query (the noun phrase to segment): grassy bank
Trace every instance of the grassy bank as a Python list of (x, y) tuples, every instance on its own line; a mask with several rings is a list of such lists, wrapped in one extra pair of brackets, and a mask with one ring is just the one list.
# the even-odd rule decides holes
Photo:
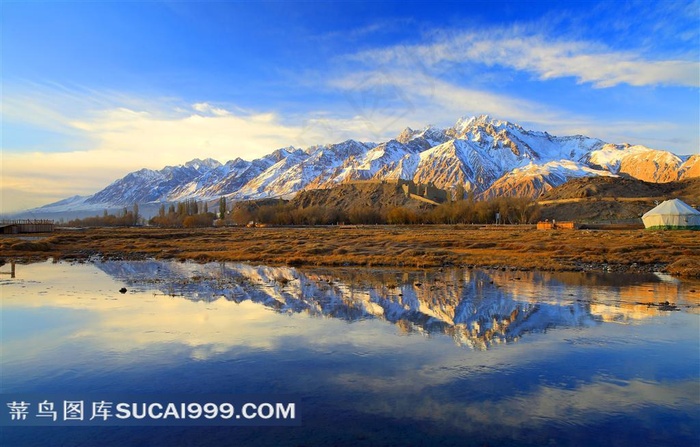
[(681, 276), (700, 276), (700, 232), (627, 230), (605, 231), (579, 230), (538, 231), (531, 228), (513, 227), (427, 226), (396, 226), (272, 228), (210, 228), (206, 229), (100, 228), (81, 230), (59, 230), (43, 239), (29, 241), (7, 236), (0, 237), (0, 258), (24, 261), (44, 259), (85, 259), (94, 255), (112, 259), (144, 259), (148, 258), (205, 261), (233, 261), (275, 264), (336, 266), (341, 265), (428, 267), (458, 265), (546, 270), (617, 271), (662, 271)]

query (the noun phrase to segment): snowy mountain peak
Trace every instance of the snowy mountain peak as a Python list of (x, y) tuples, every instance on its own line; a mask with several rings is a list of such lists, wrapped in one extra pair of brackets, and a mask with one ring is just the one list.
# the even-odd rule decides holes
[(302, 150), (296, 148), (292, 146), (281, 148), (274, 151), (270, 154), (262, 158), (274, 161), (275, 163), (280, 161), (295, 153), (300, 152), (305, 152)]
[(185, 167), (189, 167), (193, 168), (197, 170), (208, 169), (214, 169), (222, 166), (222, 164), (216, 160), (209, 158), (203, 160), (196, 158), (184, 164)]
[(452, 127), (456, 132), (460, 133), (464, 133), (468, 129), (475, 127), (484, 126), (490, 124), (499, 124), (503, 122), (498, 121), (494, 121), (491, 116), (487, 114), (477, 116), (464, 116), (458, 119), (454, 126)]
[(251, 163), (239, 157), (236, 158), (227, 162), (226, 162), (225, 166), (232, 167), (250, 164)]
[(616, 174), (627, 175), (642, 180), (652, 182), (667, 182), (677, 180), (682, 172), (686, 170), (686, 163), (679, 157), (669, 152), (653, 149), (640, 145), (631, 146), (627, 144), (618, 145), (607, 144), (589, 153), (585, 159), (588, 164), (601, 168)]
[(424, 150), (443, 143), (450, 139), (444, 129), (438, 128), (432, 125), (428, 125), (421, 130), (414, 130), (409, 127), (405, 128), (394, 140), (402, 144), (408, 144), (414, 142), (423, 147)]
[(398, 141), (404, 144), (407, 144), (418, 132), (414, 130), (409, 127), (407, 127), (396, 137), (396, 141)]
[(466, 117), (460, 118), (454, 126), (446, 131), (449, 136), (453, 138), (468, 139), (474, 141), (481, 141), (496, 147), (510, 146), (516, 153), (519, 152), (512, 143), (513, 138), (517, 139), (521, 135), (530, 135), (533, 133), (523, 129), (521, 126), (509, 122), (494, 119), (488, 115), (482, 115), (475, 117)]
[(350, 139), (339, 143), (312, 146), (304, 150), (291, 146), (280, 148), (265, 156), (251, 161), (236, 158), (223, 165), (217, 160), (196, 158), (182, 165), (168, 166), (160, 170), (143, 169), (128, 174), (92, 196), (68, 199), (41, 208), (43, 212), (52, 206), (58, 211), (87, 206), (96, 209), (191, 199), (213, 200), (224, 195), (236, 201), (276, 197), (288, 198), (305, 189), (329, 188), (348, 181), (361, 180), (377, 181), (403, 179), (447, 189), (462, 187), (486, 197), (513, 194), (535, 196), (572, 178), (593, 175), (622, 175), (654, 182), (666, 182), (700, 175), (700, 157), (678, 157), (666, 151), (651, 149), (643, 146), (609, 144), (597, 139), (579, 135), (558, 137), (542, 131), (525, 130), (517, 124), (495, 119), (488, 115), (461, 117), (454, 126), (446, 129), (430, 126), (417, 131), (408, 126), (393, 140), (378, 143), (365, 143)]

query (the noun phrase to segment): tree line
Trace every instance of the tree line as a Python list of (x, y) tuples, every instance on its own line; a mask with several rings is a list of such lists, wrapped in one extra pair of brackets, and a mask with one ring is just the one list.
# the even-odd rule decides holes
[(70, 220), (64, 225), (75, 227), (117, 227), (138, 225), (143, 223), (143, 219), (139, 212), (138, 204), (134, 204), (130, 211), (126, 206), (120, 213), (113, 214), (109, 214), (106, 209), (101, 216), (99, 214), (92, 217), (80, 218)]
[[(165, 227), (182, 227), (186, 228), (209, 227), (213, 225), (218, 216), (209, 211), (207, 202), (198, 202), (194, 200), (187, 200), (180, 202), (170, 203), (166, 210), (166, 204), (161, 204), (158, 214), (147, 221), (149, 225)], [(140, 214), (138, 204), (134, 204), (132, 210), (124, 208), (122, 212), (110, 215), (106, 209), (102, 215), (71, 220), (66, 223), (67, 226), (82, 227), (116, 227), (142, 225), (147, 222)], [(224, 197), (222, 199), (224, 211), (226, 206)], [(225, 211), (219, 216), (224, 217)]]
[[(187, 200), (183, 202), (171, 203), (166, 211), (165, 204), (161, 204), (158, 215), (153, 217), (149, 220), (149, 224), (154, 226), (169, 227), (182, 227), (186, 228), (211, 227), (216, 219), (217, 215), (209, 211), (207, 202), (198, 202), (194, 200)], [(223, 202), (225, 208), (225, 198), (221, 198)]]
[[(227, 207), (226, 199), (222, 197), (218, 204), (218, 213), (209, 211), (208, 203), (191, 200), (161, 205), (157, 215), (148, 220), (148, 225), (164, 227), (194, 228), (227, 225), (245, 225), (250, 223), (274, 225), (327, 225), (348, 224), (365, 225), (384, 224), (399, 225), (422, 224), (485, 224), (489, 223), (518, 224), (534, 223), (539, 219), (540, 213), (538, 204), (531, 199), (519, 197), (500, 197), (484, 201), (476, 201), (472, 198), (447, 202), (432, 208), (421, 209), (405, 206), (377, 207), (365, 205), (356, 205), (346, 209), (332, 206), (312, 206), (300, 208), (292, 202), (274, 199), (236, 203), (231, 210)], [(138, 205), (134, 205), (131, 211), (126, 208), (119, 214), (108, 214), (106, 210), (103, 215), (71, 220), (66, 225), (79, 227), (102, 226), (130, 226), (147, 223), (139, 213)]]
[(294, 203), (278, 200), (270, 202), (246, 202), (235, 205), (231, 212), (227, 213), (221, 223), (239, 225), (251, 222), (274, 225), (324, 225), (347, 224), (484, 224), (488, 223), (519, 224), (535, 223), (540, 217), (539, 206), (532, 199), (520, 197), (501, 197), (483, 201), (468, 199), (447, 202), (430, 209), (420, 209), (404, 206), (396, 206), (380, 208), (364, 205), (357, 205), (346, 209), (324, 206), (313, 206), (298, 208)]

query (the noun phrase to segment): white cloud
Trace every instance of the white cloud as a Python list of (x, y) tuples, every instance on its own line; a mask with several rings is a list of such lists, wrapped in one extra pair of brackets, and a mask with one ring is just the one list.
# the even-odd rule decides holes
[(148, 154), (150, 165), (161, 166), (165, 163), (180, 163), (195, 157), (211, 157), (224, 161), (240, 156), (249, 159), (256, 158), (276, 148), (289, 145), (298, 129), (282, 124), (276, 115), (267, 113), (244, 115), (237, 115), (222, 108), (215, 107), (208, 104), (200, 103), (194, 105), (189, 113), (182, 113), (175, 117), (164, 116), (156, 112), (137, 111), (124, 108), (110, 109), (80, 121), (72, 122), (73, 126), (91, 134), (98, 141), (95, 151), (124, 151), (136, 154)]
[[(2, 162), (3, 211), (25, 209), (76, 194), (91, 194), (129, 172), (144, 167), (157, 169), (196, 158), (211, 157), (223, 162), (238, 157), (252, 159), (289, 145), (301, 147), (353, 139), (379, 142), (395, 136), (404, 126), (419, 127), (429, 124), (448, 126), (462, 115), (488, 114), (559, 135), (581, 133), (618, 143), (621, 136), (630, 142), (685, 152), (698, 146), (696, 132), (671, 123), (606, 120), (578, 115), (574, 109), (516, 97), (499, 92), (497, 82), (488, 82), (489, 90), (483, 88), (485, 77), (504, 70), (483, 71), (483, 67), (504, 67), (531, 74), (542, 80), (566, 77), (601, 88), (625, 84), (636, 86), (673, 85), (697, 87), (700, 83), (699, 65), (696, 60), (651, 60), (630, 51), (616, 51), (594, 42), (570, 40), (548, 40), (541, 36), (515, 28), (438, 34), (426, 45), (398, 45), (339, 57), (353, 64), (344, 71), (314, 72), (295, 87), (316, 91), (325, 87), (330, 95), (343, 95), (326, 104), (327, 110), (299, 110), (296, 115), (241, 109), (234, 106), (202, 102), (187, 104), (172, 98), (144, 98), (116, 92), (52, 84), (5, 85), (1, 112), (6, 123), (15, 122), (62, 134), (75, 146), (68, 149), (28, 153), (26, 148), (3, 147)], [(468, 86), (459, 77), (477, 80)]]
[[(122, 98), (93, 96), (89, 93), (57, 91), (55, 95), (39, 90), (34, 97), (28, 94), (3, 97), (3, 119), (32, 125), (40, 129), (51, 129), (69, 136), (74, 141), (82, 141), (75, 149), (34, 151), (3, 147), (2, 156), (2, 211), (6, 213), (38, 206), (76, 194), (92, 194), (128, 172), (142, 168), (159, 169), (167, 165), (181, 164), (196, 157), (202, 158), (211, 157), (224, 162), (237, 157), (253, 160), (278, 148), (302, 142), (305, 131), (302, 125), (285, 125), (275, 113), (232, 112), (224, 108), (205, 103), (175, 107), (167, 102), (160, 109), (153, 103), (137, 100), (120, 102)], [(314, 129), (316, 137), (321, 129)], [(3, 127), (11, 125), (6, 121)]]
[(365, 63), (407, 68), (422, 66), (437, 69), (442, 64), (482, 64), (488, 66), (500, 66), (531, 73), (543, 80), (565, 77), (575, 77), (579, 83), (589, 83), (598, 88), (610, 87), (622, 84), (637, 86), (670, 85), (696, 87), (700, 86), (700, 64), (695, 58), (662, 60), (649, 59), (630, 51), (615, 51), (594, 42), (566, 40), (552, 40), (539, 35), (526, 34), (518, 30), (497, 29), (478, 33), (462, 33), (443, 36), (428, 44), (407, 46), (402, 45), (352, 54), (348, 59)]
[(193, 109), (201, 114), (212, 116), (228, 116), (232, 114), (230, 112), (222, 108), (215, 107), (207, 103), (197, 103), (192, 106)]
[[(696, 129), (684, 123), (665, 120), (606, 119), (600, 117), (583, 115), (571, 110), (497, 93), (465, 87), (439, 79), (428, 70), (378, 69), (374, 71), (358, 72), (329, 81), (330, 85), (346, 92), (347, 96), (356, 98), (353, 104), (363, 104), (364, 108), (353, 109), (357, 121), (369, 123), (366, 127), (375, 130), (375, 135), (383, 135), (377, 141), (395, 136), (400, 129), (406, 126), (419, 128), (429, 123), (444, 127), (452, 125), (458, 117), (483, 114), (489, 114), (496, 118), (515, 122), (530, 130), (547, 131), (553, 135), (563, 136), (581, 134), (614, 143), (626, 142), (686, 155), (696, 153), (700, 140)], [(348, 126), (347, 122), (341, 121), (340, 125)]]
[(145, 100), (118, 94), (40, 86), (29, 92), (3, 97), (3, 118), (68, 135), (71, 141), (80, 142), (78, 147), (62, 150), (29, 151), (22, 149), (3, 147), (0, 189), (2, 200), (1, 213), (9, 213), (43, 205), (71, 196), (93, 194), (129, 172), (143, 168), (160, 169), (165, 166), (181, 164), (194, 158), (213, 158), (223, 162), (239, 157), (250, 160), (263, 156), (278, 148), (287, 146), (306, 147), (321, 143), (332, 143), (354, 138), (372, 139), (378, 135), (370, 122), (360, 116), (344, 118), (320, 112), (292, 118), (292, 124), (284, 123), (277, 113), (248, 111), (233, 107), (224, 107), (204, 102), (187, 105), (171, 100)]
[(429, 71), (396, 69), (358, 72), (328, 82), (332, 86), (346, 91), (348, 96), (357, 99), (350, 101), (359, 105), (355, 113), (377, 127), (384, 126), (390, 127), (390, 131), (383, 133), (393, 135), (400, 128), (410, 125), (422, 126), (429, 123), (445, 126), (451, 125), (459, 116), (489, 114), (495, 117), (521, 123), (532, 123), (544, 125), (548, 128), (559, 123), (581, 122), (585, 119), (550, 106), (497, 93), (459, 86), (432, 75)]

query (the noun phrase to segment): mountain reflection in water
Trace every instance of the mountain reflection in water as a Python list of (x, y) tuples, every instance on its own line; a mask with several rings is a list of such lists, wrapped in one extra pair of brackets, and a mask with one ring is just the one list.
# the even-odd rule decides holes
[(288, 446), (311, 445), (394, 446), (417, 445), (465, 446), (620, 445), (697, 445), (700, 423), (698, 383), (699, 283), (657, 275), (554, 273), (462, 269), (429, 270), (297, 268), (189, 262), (93, 262), (17, 264), (15, 277), (1, 275), (2, 393), (124, 393), (132, 395), (183, 393), (188, 395), (269, 393), (302, 396), (301, 427), (71, 427), (1, 428), (1, 446), (78, 445), (232, 445)]
[(129, 287), (195, 301), (211, 301), (223, 299), (239, 303), (245, 301), (261, 304), (275, 312), (330, 317), (350, 322), (367, 319), (379, 319), (394, 323), (402, 333), (447, 334), (458, 344), (481, 350), (500, 343), (516, 341), (525, 334), (543, 332), (555, 327), (586, 327), (608, 322), (629, 323), (671, 311), (699, 313), (699, 294), (689, 291), (687, 284), (659, 275), (614, 275), (477, 270), (454, 268), (442, 270), (410, 271), (362, 268), (342, 269), (301, 269), (286, 267), (255, 266), (236, 263), (212, 263), (206, 264), (147, 261), (135, 262), (108, 261), (95, 264), (98, 268)]

